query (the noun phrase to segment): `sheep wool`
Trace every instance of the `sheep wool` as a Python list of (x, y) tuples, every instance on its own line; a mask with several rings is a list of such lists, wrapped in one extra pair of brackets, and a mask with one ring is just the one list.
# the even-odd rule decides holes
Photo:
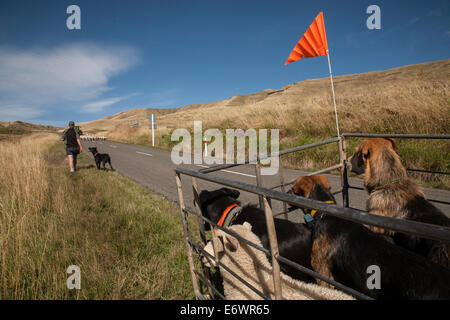
[[(275, 298), (273, 285), (272, 272), (272, 267), (267, 257), (264, 253), (233, 237), (219, 230), (216, 236), (223, 241), (217, 241), (224, 244), (217, 249), (220, 261), (238, 275), (264, 294), (272, 299)], [(282, 295), (282, 300), (355, 300), (352, 296), (337, 290), (320, 286), (312, 283), (307, 283), (293, 279), (285, 274), (281, 273)], [(228, 300), (259, 300), (263, 298), (249, 288), (228, 272), (223, 268), (220, 269), (224, 284), (224, 291), (225, 295)], [(262, 247), (260, 239), (251, 231), (251, 225), (247, 222), (242, 225), (233, 225), (229, 229), (242, 237)], [(213, 255), (211, 244), (208, 244), (206, 250)], [(206, 261), (211, 265), (212, 261)]]

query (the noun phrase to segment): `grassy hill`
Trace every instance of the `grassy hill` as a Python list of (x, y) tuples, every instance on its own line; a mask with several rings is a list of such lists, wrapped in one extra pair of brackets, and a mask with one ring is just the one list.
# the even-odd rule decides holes
[[(110, 139), (130, 143), (149, 144), (151, 139), (147, 116), (153, 112), (158, 116), (156, 135), (156, 142), (160, 148), (170, 149), (170, 134), (174, 128), (185, 128), (192, 130), (194, 120), (203, 120), (203, 128), (218, 128), (222, 130), (226, 128), (280, 128), (281, 149), (325, 139), (336, 134), (329, 78), (325, 78), (308, 80), (287, 85), (277, 90), (269, 89), (253, 94), (233, 96), (229, 99), (171, 109), (135, 109), (124, 111), (113, 116), (81, 124), (84, 131), (101, 132)], [(341, 76), (334, 78), (337, 106), (341, 132), (400, 133), (430, 133), (441, 134), (450, 132), (450, 60), (439, 61), (407, 66), (384, 71), (376, 71), (367, 73)], [(400, 142), (400, 152), (406, 165), (414, 168), (433, 169), (449, 172), (450, 147), (448, 142), (442, 141), (411, 142)], [(286, 164), (293, 167), (311, 169), (335, 163), (337, 154), (335, 148), (325, 147), (314, 153), (292, 155), (286, 158)], [(448, 185), (448, 179), (437, 176), (416, 176), (438, 186)], [(350, 142), (350, 149), (357, 145), (358, 139)]]
[(9, 132), (22, 131), (56, 131), (62, 128), (47, 125), (35, 124), (19, 121), (14, 121), (8, 122), (0, 121), (0, 130), (3, 132), (11, 131)]
[(60, 130), (60, 128), (52, 126), (36, 124), (28, 123), (20, 121), (16, 121), (6, 122), (0, 121), (0, 141), (5, 140), (17, 140), (21, 135), (28, 134), (38, 131), (56, 131)]
[[(131, 109), (99, 120), (79, 124), (86, 130), (101, 130), (107, 135), (119, 140), (134, 139), (148, 132), (148, 121), (147, 116), (153, 112), (158, 116), (158, 133), (162, 135), (173, 127), (192, 127), (193, 120), (202, 120), (207, 127), (225, 128), (230, 124), (232, 128), (267, 127), (282, 129), (283, 138), (294, 137), (298, 132), (326, 135), (335, 134), (329, 77), (298, 82), (276, 90), (269, 89), (253, 94), (233, 96), (229, 99), (171, 109)], [(361, 74), (347, 75), (334, 78), (338, 112), (343, 131), (398, 132), (427, 132), (440, 133), (445, 132), (450, 116), (450, 99), (448, 90), (450, 82), (450, 60), (439, 61), (402, 67), (385, 71), (378, 71)], [(140, 121), (141, 128), (128, 129), (133, 121)], [(316, 119), (322, 119), (318, 124)]]

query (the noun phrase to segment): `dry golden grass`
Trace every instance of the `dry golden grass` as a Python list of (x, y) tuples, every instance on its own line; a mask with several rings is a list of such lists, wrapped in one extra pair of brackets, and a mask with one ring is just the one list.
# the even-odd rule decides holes
[[(80, 155), (79, 170), (74, 174), (69, 174), (62, 142), (58, 141), (58, 136), (50, 134), (35, 134), (14, 142), (0, 142), (0, 260), (0, 299), (192, 299), (193, 295), (178, 207), (149, 192), (115, 172), (95, 170), (91, 159)], [(69, 265), (78, 265), (81, 270), (81, 290), (68, 290), (66, 286), (67, 275), (66, 270)]]
[[(390, 70), (335, 77), (334, 80), (340, 128), (340, 132), (449, 134), (450, 125), (450, 59), (398, 68)], [(265, 90), (258, 93), (242, 96), (235, 96), (230, 99), (168, 110), (158, 116), (158, 127), (155, 138), (158, 147), (171, 149), (170, 134), (173, 128), (186, 128), (192, 131), (194, 119), (203, 121), (203, 129), (216, 128), (223, 130), (227, 128), (280, 128), (280, 145), (282, 149), (328, 138), (336, 135), (334, 112), (331, 96), (329, 78), (304, 81), (288, 85), (278, 90)], [(83, 124), (83, 127), (91, 129), (105, 129), (104, 134), (113, 140), (149, 145), (151, 135), (146, 117), (152, 111), (148, 109), (122, 111), (119, 117), (111, 117)], [(450, 165), (447, 160), (450, 154), (450, 144), (446, 142), (436, 142), (411, 141), (400, 143), (404, 150), (408, 150), (408, 154), (403, 154), (407, 166), (418, 169), (450, 170)], [(336, 154), (335, 148), (324, 152), (291, 156), (287, 157), (286, 164), (292, 167), (306, 169), (321, 168), (334, 162)], [(419, 178), (426, 182), (435, 182), (435, 186), (449, 188), (448, 178), (436, 177), (426, 177), (420, 174)], [(135, 128), (130, 128), (127, 118), (128, 112), (133, 120), (140, 118), (142, 126)], [(417, 150), (414, 157), (411, 153), (411, 149)], [(349, 151), (351, 153), (354, 146), (352, 141)]]
[[(29, 286), (35, 291), (36, 283), (30, 273), (31, 269), (37, 274), (41, 274), (42, 269), (45, 268), (43, 256), (37, 251), (31, 257), (28, 250), (37, 242), (43, 241), (44, 247), (47, 245), (48, 235), (53, 231), (55, 226), (45, 219), (37, 225), (45, 231), (41, 233), (42, 239), (34, 239), (32, 230), (36, 228), (37, 212), (44, 212), (48, 204), (48, 198), (49, 186), (47, 178), (47, 170), (43, 154), (48, 147), (54, 137), (48, 134), (44, 135), (35, 135), (24, 138), (15, 143), (4, 142), (0, 144), (0, 165), (2, 169), (0, 173), (0, 188), (1, 192), (0, 205), (1, 216), (0, 229), (1, 239), (0, 243), (1, 261), (0, 296), (7, 297), (6, 290), (14, 297), (19, 299), (24, 298), (25, 286)], [(24, 275), (30, 278), (24, 280)]]
[[(89, 130), (93, 129), (104, 130), (109, 138), (131, 140), (149, 133), (147, 115), (153, 112), (158, 113), (158, 135), (164, 135), (171, 131), (166, 126), (180, 128), (192, 128), (193, 120), (202, 120), (205, 128), (259, 128), (268, 127), (281, 129), (283, 138), (287, 139), (310, 134), (331, 135), (335, 134), (335, 126), (329, 78), (322, 78), (300, 82), (285, 86), (279, 90), (268, 90), (243, 96), (235, 96), (230, 99), (166, 110), (136, 109), (125, 111), (110, 117), (82, 124), (83, 129)], [(439, 61), (403, 67), (385, 71), (379, 71), (362, 74), (334, 77), (338, 112), (342, 131), (393, 132), (440, 133), (448, 131), (450, 116), (450, 98), (449, 94), (450, 76), (450, 60)], [(140, 120), (143, 127), (135, 130), (130, 130), (129, 122)]]

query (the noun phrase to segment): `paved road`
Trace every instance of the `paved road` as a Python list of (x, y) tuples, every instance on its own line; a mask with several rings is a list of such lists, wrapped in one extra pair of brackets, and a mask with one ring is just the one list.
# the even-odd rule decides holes
[[(113, 166), (117, 171), (141, 185), (173, 202), (178, 202), (178, 197), (174, 171), (176, 167), (172, 162), (168, 151), (140, 146), (107, 141), (85, 142), (83, 144), (84, 152), (93, 158), (88, 150), (89, 146), (97, 146), (99, 153), (108, 153), (111, 157)], [(254, 185), (256, 184), (255, 169), (254, 165), (245, 165), (213, 173), (218, 176)], [(366, 191), (350, 189), (350, 206), (364, 211), (367, 198)], [(182, 180), (184, 197), (186, 206), (193, 208), (193, 198), (191, 178), (183, 175)], [(450, 191), (435, 189), (424, 189), (427, 198), (445, 201), (450, 201)], [(243, 203), (258, 203), (258, 196), (242, 191), (239, 200)], [(285, 182), (307, 173), (298, 170), (284, 169)], [(278, 175), (273, 176), (263, 176), (263, 186), (270, 187), (280, 184)], [(325, 175), (329, 180), (332, 186), (332, 192), (340, 189), (340, 177), (335, 175)], [(222, 186), (212, 183), (198, 180), (200, 190), (206, 189), (213, 190)], [(289, 219), (295, 221), (302, 221), (302, 215), (297, 211), (289, 213)], [(350, 185), (362, 187), (363, 183), (361, 179), (355, 178), (349, 178)], [(449, 216), (450, 216), (450, 206), (439, 204), (434, 204)], [(282, 204), (278, 201), (273, 201), (274, 212), (282, 212)], [(183, 165), (183, 167), (196, 170), (206, 167), (206, 165)], [(339, 204), (342, 205), (342, 197), (338, 194), (336, 198)]]

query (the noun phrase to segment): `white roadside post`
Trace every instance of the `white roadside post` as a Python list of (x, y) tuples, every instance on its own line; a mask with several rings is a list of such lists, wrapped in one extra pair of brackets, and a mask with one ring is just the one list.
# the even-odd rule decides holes
[(204, 151), (204, 156), (207, 157), (207, 141), (205, 138), (204, 142), (205, 146)]
[(154, 133), (154, 129), (156, 129), (156, 125), (155, 120), (156, 122), (156, 116), (154, 114), (150, 114), (152, 115), (148, 117), (150, 121), (150, 127), (152, 131), (152, 145), (154, 148), (154, 138), (155, 134)]
[(154, 114), (152, 114), (152, 145), (154, 148)]

